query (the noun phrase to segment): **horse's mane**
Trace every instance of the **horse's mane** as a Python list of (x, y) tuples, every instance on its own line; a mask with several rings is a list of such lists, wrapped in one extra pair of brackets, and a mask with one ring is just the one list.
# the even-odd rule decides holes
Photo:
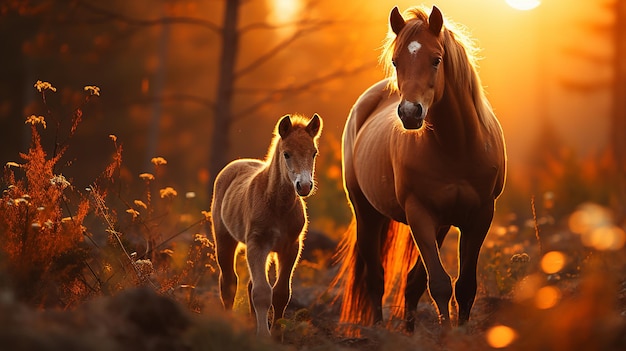
[[(466, 86), (471, 92), (479, 119), (491, 131), (500, 128), (491, 107), (485, 96), (483, 86), (477, 73), (479, 48), (469, 35), (465, 27), (444, 17), (444, 63), (446, 78), (446, 84), (452, 81), (462, 87)], [(413, 34), (421, 29), (422, 25), (427, 24), (429, 16), (425, 7), (419, 6), (407, 9), (403, 15), (406, 22), (405, 27), (398, 36), (390, 29), (384, 42), (379, 60), (389, 81), (389, 89), (393, 91), (397, 90), (397, 82), (396, 71), (392, 61), (398, 43), (406, 43)], [(403, 47), (407, 45), (399, 45)]]
[[(265, 159), (265, 163), (269, 164), (273, 158), (274, 154), (275, 154), (276, 148), (281, 138), (278, 131), (279, 122), (277, 122), (274, 128), (273, 137)], [(297, 114), (291, 114), (290, 117), (291, 122), (294, 129), (305, 129), (309, 122), (309, 119), (301, 115)]]

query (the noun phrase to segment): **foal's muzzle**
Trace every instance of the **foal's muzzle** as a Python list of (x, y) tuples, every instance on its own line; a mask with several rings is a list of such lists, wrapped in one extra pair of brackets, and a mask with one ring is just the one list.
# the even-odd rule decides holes
[(403, 100), (398, 106), (397, 112), (400, 119), (402, 123), (404, 128), (408, 130), (417, 129), (421, 128), (423, 124), (426, 114), (426, 108), (420, 103), (414, 103), (409, 101)]
[(295, 184), (297, 192), (299, 196), (308, 196), (311, 192), (313, 188), (313, 182), (311, 181), (304, 181), (302, 182), (297, 180)]

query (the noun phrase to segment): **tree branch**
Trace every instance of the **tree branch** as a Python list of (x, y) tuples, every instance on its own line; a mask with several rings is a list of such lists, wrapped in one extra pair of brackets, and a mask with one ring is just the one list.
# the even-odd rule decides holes
[(302, 36), (310, 32), (317, 30), (321, 27), (332, 24), (334, 21), (321, 21), (317, 22), (312, 22), (308, 26), (297, 30), (289, 37), (281, 41), (264, 54), (258, 57), (253, 61), (244, 67), (235, 72), (235, 80), (238, 79), (254, 70), (264, 63), (270, 60)]
[[(233, 119), (238, 120), (243, 118), (248, 114), (273, 101), (276, 94), (287, 93), (294, 94), (298, 94), (333, 80), (356, 74), (371, 68), (377, 64), (374, 62), (370, 62), (356, 67), (352, 69), (339, 69), (297, 85), (291, 85), (267, 91), (266, 95), (262, 98), (244, 109), (233, 114)], [(249, 89), (245, 92), (253, 92), (253, 89)], [(240, 92), (241, 88), (236, 90)]]
[(151, 103), (156, 101), (165, 102), (171, 101), (176, 102), (193, 102), (197, 104), (205, 106), (208, 109), (214, 109), (214, 102), (208, 99), (198, 96), (189, 94), (179, 93), (176, 94), (165, 94), (158, 96), (150, 96), (130, 102), (130, 104), (137, 103)]
[(599, 54), (576, 47), (568, 47), (562, 50), (567, 55), (573, 57), (580, 58), (593, 64), (601, 66), (606, 66), (611, 65), (612, 59), (609, 55), (603, 55)]
[[(291, 27), (295, 27), (309, 25), (318, 25), (321, 23), (316, 21), (308, 20), (298, 20), (298, 21), (279, 23), (281, 24), (272, 24), (268, 22), (258, 22), (249, 24), (240, 28), (239, 31), (242, 35), (254, 30), (258, 30), (262, 29), (267, 30), (278, 30)], [(327, 24), (332, 24), (332, 21), (327, 21), (326, 25)]]
[(203, 19), (191, 17), (163, 17), (152, 19), (141, 19), (135, 18), (101, 8), (81, 0), (78, 0), (78, 5), (95, 14), (104, 17), (109, 20), (117, 21), (136, 26), (151, 26), (160, 25), (183, 24), (194, 25), (206, 28), (215, 33), (219, 34), (222, 28), (209, 21)]
[(586, 93), (595, 92), (602, 90), (609, 89), (611, 85), (611, 81), (604, 81), (600, 80), (594, 81), (587, 81), (577, 80), (569, 78), (560, 78), (559, 81), (560, 85), (567, 89), (571, 91), (582, 93)]

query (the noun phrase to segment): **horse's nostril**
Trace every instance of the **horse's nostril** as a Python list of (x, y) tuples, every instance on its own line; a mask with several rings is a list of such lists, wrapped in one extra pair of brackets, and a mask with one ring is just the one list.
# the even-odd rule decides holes
[(297, 182), (296, 183), (296, 188), (299, 192), (301, 190), (301, 186), (299, 181)]
[(401, 106), (401, 104), (399, 104), (397, 108), (397, 113), (399, 117), (403, 117)]
[(421, 117), (423, 113), (423, 107), (421, 103), (419, 103), (418, 105), (417, 103), (416, 118), (417, 118)]

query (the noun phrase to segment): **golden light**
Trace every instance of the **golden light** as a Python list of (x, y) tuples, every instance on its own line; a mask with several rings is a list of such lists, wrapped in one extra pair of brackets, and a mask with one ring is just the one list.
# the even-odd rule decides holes
[(559, 301), (561, 297), (561, 292), (557, 287), (551, 286), (545, 286), (538, 290), (535, 297), (535, 306), (540, 309), (548, 309), (554, 307)]
[(517, 338), (517, 334), (515, 330), (507, 326), (502, 325), (498, 325), (489, 329), (486, 334), (486, 338), (489, 345), (494, 348), (503, 348), (508, 346)]
[(542, 270), (547, 274), (553, 274), (558, 272), (564, 268), (566, 262), (566, 258), (564, 254), (558, 251), (550, 251), (543, 256), (540, 263)]
[(297, 18), (302, 9), (302, 2), (298, 0), (267, 0), (268, 6), (270, 9), (270, 19), (274, 22), (279, 23), (283, 23), (294, 22), (299, 18)]
[(506, 3), (513, 8), (517, 10), (528, 11), (526, 10), (531, 10), (537, 7), (541, 4), (541, 0), (506, 0)]

